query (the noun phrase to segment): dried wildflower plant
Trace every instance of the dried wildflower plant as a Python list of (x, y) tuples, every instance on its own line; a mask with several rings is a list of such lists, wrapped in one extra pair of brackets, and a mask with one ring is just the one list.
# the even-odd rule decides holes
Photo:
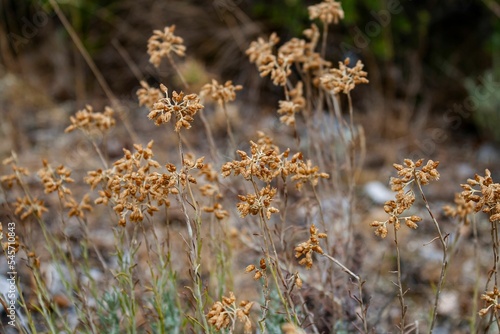
[(261, 258), (259, 263), (259, 267), (258, 268), (254, 265), (253, 264), (249, 265), (245, 268), (245, 272), (248, 273), (254, 273), (254, 275), (253, 279), (256, 280), (262, 278), (266, 279), (267, 275), (266, 271), (267, 267), (266, 262), (264, 258)]
[(145, 148), (140, 145), (134, 145), (135, 152), (124, 149), (124, 157), (116, 161), (109, 170), (98, 170), (89, 172), (85, 180), (94, 190), (99, 184), (103, 188), (99, 192), (99, 196), (96, 200), (95, 204), (113, 204), (113, 210), (120, 216), (119, 225), (126, 225), (127, 219), (135, 223), (143, 221), (145, 211), (151, 216), (162, 206), (169, 207), (170, 203), (168, 198), (169, 194), (178, 195), (182, 187), (186, 187), (188, 183), (196, 183), (196, 179), (188, 172), (194, 169), (201, 169), (203, 165), (203, 158), (195, 159), (188, 157), (183, 161), (183, 166), (179, 172), (174, 164), (165, 164), (165, 172), (160, 172), (160, 165), (153, 157), (152, 144), (151, 140)]
[(167, 58), (171, 59), (171, 54), (172, 52), (181, 57), (185, 56), (186, 47), (183, 45), (184, 41), (181, 37), (174, 35), (175, 25), (171, 25), (173, 26), (165, 27), (163, 31), (159, 30), (154, 30), (153, 35), (149, 38), (148, 42), (147, 51), (150, 56), (149, 60), (155, 67), (159, 67), (162, 59)]
[(308, 8), (309, 14), (309, 18), (312, 20), (318, 18), (326, 25), (333, 23), (338, 25), (339, 20), (344, 18), (344, 12), (341, 6), (341, 3), (333, 0), (325, 0), (319, 4), (310, 6)]
[(442, 208), (445, 215), (453, 218), (459, 218), (461, 222), (465, 225), (470, 225), (470, 217), (473, 212), (474, 214), (474, 206), (475, 208), (474, 202), (470, 201), (466, 201), (461, 193), (456, 193), (454, 200), (455, 206), (450, 205), (446, 205)]
[(467, 203), (474, 203), (474, 211), (477, 212), (481, 211), (488, 214), (490, 222), (500, 222), (500, 183), (494, 183), (490, 172), (487, 168), (485, 171), (485, 176), (475, 175), (474, 179), (468, 179), (466, 184), (461, 185), (463, 189), (461, 195)]
[(94, 112), (92, 106), (86, 104), (85, 108), (79, 111), (73, 116), (70, 117), (71, 125), (66, 128), (64, 132), (71, 132), (77, 129), (82, 131), (87, 134), (90, 134), (94, 131), (98, 131), (103, 134), (115, 125), (115, 120), (113, 116), (114, 112), (112, 108), (106, 106), (104, 112)]
[(499, 300), (500, 296), (500, 290), (495, 286), (494, 285), (493, 290), (489, 291), (487, 291), (483, 294), (481, 296), (481, 300), (485, 301), (486, 306), (478, 312), (479, 316), (483, 317), (489, 313), (491, 312), (497, 319), (498, 322), (498, 318), (500, 311), (500, 304)]
[(223, 329), (229, 329), (232, 333), (235, 329), (237, 321), (242, 322), (244, 327), (244, 333), (248, 334), (252, 333), (252, 324), (249, 315), (254, 302), (242, 300), (237, 306), (236, 302), (236, 298), (233, 292), (230, 292), (228, 297), (223, 296), (221, 301), (215, 302), (206, 316), (209, 324), (215, 327), (219, 331)]
[(295, 247), (295, 257), (298, 259), (304, 256), (299, 262), (300, 265), (304, 265), (308, 269), (312, 268), (313, 262), (313, 258), (312, 256), (314, 252), (320, 254), (324, 254), (323, 250), (319, 244), (319, 239), (324, 239), (328, 236), (324, 233), (320, 233), (313, 223), (309, 230), (310, 236), (308, 240), (299, 244), (299, 245)]
[(157, 88), (151, 87), (144, 81), (140, 81), (140, 84), (142, 88), (138, 89), (136, 93), (138, 97), (140, 106), (144, 105), (145, 106), (149, 109), (153, 108), (155, 103), (159, 101), (162, 97), (163, 99), (163, 94), (161, 90)]
[(362, 70), (364, 66), (360, 59), (353, 68), (349, 67), (350, 59), (346, 58), (343, 62), (339, 62), (339, 68), (333, 68), (329, 70), (329, 72), (321, 76), (320, 79), (321, 86), (326, 90), (333, 94), (337, 94), (342, 93), (348, 95), (357, 85), (370, 83), (366, 77), (368, 73)]
[(415, 229), (418, 227), (417, 223), (421, 221), (421, 217), (415, 215), (405, 216), (400, 216), (411, 207), (415, 200), (415, 192), (411, 189), (405, 191), (405, 189), (415, 182), (421, 185), (425, 185), (434, 180), (438, 180), (440, 175), (436, 168), (440, 163), (429, 160), (423, 167), (423, 158), (415, 162), (409, 159), (404, 159), (404, 165), (396, 164), (393, 165), (398, 172), (398, 177), (391, 177), (390, 181), (391, 189), (396, 192), (396, 199), (388, 201), (384, 204), (384, 210), (389, 216), (388, 220), (384, 221), (372, 221), (371, 226), (376, 228), (375, 234), (383, 238), (388, 234), (387, 224), (393, 224), (396, 231), (400, 229), (400, 220), (403, 219), (408, 227)]
[(216, 80), (212, 80), (212, 82), (203, 86), (200, 92), (200, 97), (207, 97), (216, 102), (221, 106), (227, 103), (236, 99), (236, 92), (244, 88), (240, 85), (233, 85), (232, 81), (226, 81), (223, 85), (218, 83)]
[(175, 118), (175, 131), (179, 132), (182, 128), (191, 129), (191, 124), (194, 120), (194, 115), (204, 106), (200, 104), (200, 98), (195, 94), (189, 94), (187, 95), (182, 92), (178, 93), (174, 90), (171, 97), (168, 96), (168, 89), (162, 84), (160, 87), (165, 96), (157, 101), (148, 115), (148, 118), (154, 121), (157, 126), (169, 122), (173, 115)]

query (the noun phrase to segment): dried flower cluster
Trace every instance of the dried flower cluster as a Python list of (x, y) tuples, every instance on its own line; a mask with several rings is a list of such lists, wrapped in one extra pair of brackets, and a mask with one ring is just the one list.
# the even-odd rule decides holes
[(155, 67), (159, 67), (162, 59), (171, 57), (171, 52), (173, 52), (179, 56), (185, 56), (186, 47), (183, 44), (184, 40), (181, 37), (174, 35), (175, 25), (169, 27), (165, 27), (163, 31), (159, 30), (154, 30), (153, 35), (149, 38), (148, 42), (147, 51), (150, 56), (149, 60)]
[(273, 213), (277, 213), (280, 211), (276, 208), (271, 206), (271, 202), (276, 194), (277, 190), (276, 188), (272, 188), (268, 185), (260, 190), (258, 194), (237, 195), (240, 201), (242, 201), (237, 204), (237, 208), (239, 212), (241, 217), (245, 217), (249, 214), (256, 215), (262, 212), (264, 216), (270, 219)]
[(174, 114), (176, 123), (175, 124), (175, 131), (179, 132), (181, 128), (191, 129), (191, 124), (194, 120), (194, 115), (204, 106), (200, 104), (200, 98), (195, 94), (190, 94), (186, 95), (182, 92), (178, 93), (174, 91), (171, 98), (168, 95), (168, 89), (162, 84), (160, 87), (166, 96), (160, 99), (154, 104), (152, 109), (148, 116), (149, 119), (154, 120), (156, 125), (160, 125), (164, 123), (168, 123)]
[(475, 208), (474, 202), (471, 201), (467, 202), (464, 198), (461, 193), (456, 193), (454, 200), (455, 206), (447, 205), (443, 207), (444, 214), (453, 218), (458, 217), (467, 226), (470, 222), (470, 217), (469, 219), (470, 214), (474, 212), (474, 206)]
[(226, 103), (236, 100), (236, 92), (244, 88), (240, 85), (233, 85), (231, 81), (226, 81), (225, 85), (219, 84), (216, 80), (212, 80), (212, 83), (204, 85), (201, 90), (200, 96), (204, 97), (208, 97), (212, 100), (217, 102), (221, 106)]
[(308, 240), (299, 244), (295, 249), (295, 256), (297, 259), (304, 256), (299, 262), (300, 265), (305, 265), (306, 269), (310, 269), (313, 264), (313, 257), (312, 259), (313, 252), (320, 254), (324, 253), (322, 249), (319, 245), (319, 240), (327, 237), (326, 233), (318, 233), (319, 231), (314, 224), (309, 228), (310, 236)]
[(288, 58), (283, 57), (279, 55), (277, 56), (273, 54), (273, 47), (279, 42), (279, 38), (277, 37), (276, 33), (272, 33), (267, 42), (264, 39), (260, 38), (256, 41), (252, 42), (246, 52), (249, 57), (251, 63), (255, 63), (258, 68), (261, 78), (270, 75), (274, 85), (285, 86), (287, 81), (287, 77), (291, 74), (291, 68), (290, 70), (291, 63)]
[(343, 62), (339, 62), (339, 68), (333, 68), (329, 70), (329, 72), (321, 76), (320, 81), (322, 87), (333, 94), (337, 94), (341, 92), (348, 95), (358, 84), (365, 84), (369, 82), (366, 78), (367, 72), (362, 70), (364, 66), (362, 62), (359, 59), (355, 67), (348, 67), (351, 59), (347, 58)]
[(485, 176), (475, 175), (474, 179), (468, 179), (466, 184), (461, 185), (464, 190), (461, 193), (466, 202), (471, 202), (475, 203), (474, 210), (476, 212), (482, 211), (489, 215), (490, 222), (496, 222), (500, 221), (500, 183), (494, 183), (490, 172), (487, 168), (485, 171)]
[(253, 302), (245, 301), (241, 301), (237, 307), (236, 304), (236, 298), (233, 292), (229, 292), (229, 297), (222, 296), (222, 301), (218, 301), (213, 304), (208, 314), (207, 315), (208, 323), (214, 326), (217, 330), (226, 329), (230, 327), (234, 330), (236, 319), (244, 324), (244, 333), (247, 334), (252, 333), (252, 325), (249, 316), (250, 311), (253, 305)]
[(167, 172), (159, 173), (160, 165), (157, 161), (153, 160), (152, 141), (144, 148), (140, 145), (134, 145), (135, 152), (124, 149), (124, 157), (115, 162), (112, 168), (107, 170), (98, 170), (89, 172), (85, 180), (93, 189), (101, 184), (102, 188), (99, 192), (99, 196), (96, 200), (95, 204), (107, 204), (111, 201), (114, 210), (120, 217), (119, 224), (123, 226), (127, 223), (127, 218), (132, 222), (141, 222), (144, 218), (144, 211), (151, 215), (158, 211), (160, 206), (169, 206), (168, 194), (178, 194), (180, 187), (185, 187), (188, 183), (196, 183), (196, 179), (188, 173), (194, 169), (201, 169), (203, 165), (203, 157), (196, 160), (188, 156), (183, 162), (182, 170), (178, 172), (176, 166), (168, 163), (165, 167)]
[(257, 280), (261, 278), (266, 276), (266, 272), (267, 266), (264, 258), (261, 258), (259, 264), (259, 268), (252, 264), (247, 266), (245, 270), (246, 273), (255, 272), (254, 275), (254, 280)]
[[(22, 197), (17, 197), (15, 205), (15, 214), (20, 215), (21, 221), (32, 215), (38, 218), (41, 218), (43, 213), (48, 211), (43, 200), (37, 198), (27, 194)], [(22, 178), (30, 176), (30, 172), (25, 167), (18, 166), (16, 153), (13, 153), (10, 157), (3, 160), (3, 165), (10, 165), (13, 172), (12, 174), (5, 175), (0, 178), (0, 182), (4, 184), (9, 188), (12, 188), (16, 184), (22, 187), (24, 183)]]
[(394, 164), (394, 168), (398, 171), (398, 177), (391, 177), (390, 183), (392, 190), (396, 192), (396, 199), (388, 201), (384, 204), (384, 210), (389, 216), (388, 220), (384, 221), (372, 221), (371, 226), (376, 228), (375, 234), (383, 238), (388, 234), (387, 224), (393, 224), (397, 231), (400, 227), (400, 220), (403, 219), (408, 227), (415, 229), (419, 226), (415, 223), (422, 221), (421, 217), (414, 215), (403, 217), (400, 216), (412, 206), (415, 200), (415, 195), (412, 189), (405, 191), (406, 187), (415, 181), (422, 185), (428, 184), (432, 180), (439, 180), (439, 173), (436, 168), (440, 163), (429, 160), (426, 165), (422, 167), (423, 159), (414, 162), (409, 159), (404, 159), (404, 165)]
[(75, 115), (70, 117), (70, 120), (72, 124), (65, 129), (66, 133), (74, 131), (75, 129), (79, 129), (88, 134), (92, 132), (97, 130), (103, 133), (105, 132), (115, 125), (115, 120), (113, 117), (114, 112), (112, 108), (106, 106), (104, 112), (94, 112), (92, 106), (87, 105), (83, 110), (77, 111)]
[(259, 138), (256, 142), (250, 141), (250, 155), (243, 151), (239, 150), (237, 152), (241, 160), (228, 162), (222, 166), (222, 174), (225, 178), (233, 173), (236, 175), (242, 175), (246, 180), (250, 180), (255, 177), (269, 184), (274, 179), (279, 176), (286, 177), (292, 174), (292, 180), (297, 181), (296, 187), (300, 190), (305, 182), (308, 181), (314, 186), (318, 183), (318, 178), (328, 178), (328, 174), (318, 172), (318, 167), (312, 165), (310, 161), (304, 162), (301, 152), (296, 153), (289, 159), (290, 152), (288, 149), (281, 153), (278, 146), (274, 145), (272, 139), (261, 132), (258, 132)]
[(499, 304), (500, 291), (495, 285), (492, 291), (487, 291), (483, 294), (481, 296), (481, 300), (483, 300), (486, 302), (487, 306), (479, 311), (478, 314), (482, 317), (486, 315), (490, 311), (494, 314), (498, 312), (500, 312), (500, 302)]
[(72, 194), (71, 189), (66, 186), (67, 183), (73, 183), (74, 181), (71, 177), (71, 171), (63, 165), (61, 165), (54, 169), (45, 159), (42, 162), (44, 167), (38, 171), (38, 175), (41, 179), (43, 184), (45, 193), (57, 192), (59, 198), (63, 206), (69, 210), (68, 214), (69, 218), (74, 216), (82, 219), (85, 218), (85, 212), (91, 212), (92, 208), (90, 204), (90, 197), (87, 193), (80, 202), (76, 201)]
[(295, 88), (289, 92), (289, 100), (280, 100), (279, 105), (278, 114), (281, 114), (280, 121), (284, 124), (291, 126), (295, 126), (295, 114), (303, 111), (306, 105), (306, 101), (303, 95), (303, 85), (302, 81), (298, 81)]
[(330, 23), (338, 24), (339, 20), (344, 18), (344, 12), (341, 6), (341, 3), (333, 0), (326, 0), (319, 4), (313, 5), (308, 7), (309, 14), (309, 18), (312, 20), (318, 18), (325, 24), (332, 24)]
[(139, 104), (140, 106), (144, 105), (150, 109), (152, 109), (155, 103), (163, 97), (163, 94), (160, 89), (152, 87), (151, 87), (144, 81), (140, 81), (140, 86), (141, 84), (142, 88), (138, 89), (136, 94), (137, 94), (139, 100)]

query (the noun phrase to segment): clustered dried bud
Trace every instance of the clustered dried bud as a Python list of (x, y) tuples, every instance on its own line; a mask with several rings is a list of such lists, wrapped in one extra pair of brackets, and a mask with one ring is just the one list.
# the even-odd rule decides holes
[[(41, 219), (43, 213), (48, 211), (44, 204), (44, 201), (32, 196), (26, 194), (22, 197), (17, 197), (16, 200), (14, 214), (19, 215), (22, 221), (31, 215)], [(7, 158), (2, 161), (3, 165), (10, 165), (13, 172), (12, 174), (1, 176), (0, 182), (4, 184), (9, 188), (13, 187), (15, 183), (20, 186), (24, 186), (23, 178), (29, 176), (30, 172), (25, 168), (18, 165), (16, 155), (13, 151), (11, 157)]]
[(71, 177), (71, 171), (63, 165), (58, 166), (55, 170), (45, 159), (42, 162), (44, 167), (38, 171), (38, 175), (41, 179), (44, 186), (45, 193), (57, 192), (59, 199), (65, 208), (69, 209), (68, 216), (71, 217), (75, 216), (82, 219), (85, 218), (85, 212), (91, 212), (92, 208), (90, 204), (90, 198), (88, 194), (84, 195), (81, 201), (77, 202), (73, 196), (71, 190), (64, 184), (69, 183), (73, 183), (74, 181)]
[(327, 237), (326, 233), (318, 233), (319, 231), (314, 224), (309, 228), (310, 235), (309, 239), (305, 242), (300, 243), (295, 249), (295, 256), (297, 259), (303, 256), (306, 256), (299, 261), (299, 265), (305, 265), (306, 269), (310, 269), (313, 264), (313, 257), (312, 259), (313, 252), (320, 254), (324, 253), (322, 249), (319, 245), (319, 240)]
[(329, 72), (321, 76), (320, 79), (321, 86), (326, 90), (334, 94), (337, 94), (341, 92), (348, 95), (358, 84), (365, 84), (369, 82), (366, 78), (367, 72), (362, 70), (364, 66), (360, 59), (353, 68), (348, 67), (351, 59), (347, 58), (343, 62), (339, 62), (339, 68), (330, 69)]
[(148, 109), (152, 109), (155, 103), (163, 97), (163, 94), (160, 89), (152, 87), (149, 86), (146, 82), (141, 80), (140, 83), (142, 87), (142, 88), (138, 89), (136, 94), (137, 94), (139, 100), (139, 104), (140, 106), (145, 105)]
[(270, 219), (273, 213), (277, 213), (280, 211), (276, 208), (271, 206), (271, 202), (276, 194), (277, 190), (276, 188), (272, 188), (268, 185), (260, 190), (258, 194), (237, 195), (241, 202), (237, 203), (237, 208), (239, 212), (241, 217), (245, 217), (249, 214), (254, 215), (261, 213), (268, 219)]
[(179, 56), (185, 56), (186, 47), (183, 44), (184, 41), (183, 38), (174, 35), (175, 25), (169, 27), (165, 27), (163, 31), (159, 30), (154, 30), (153, 35), (149, 38), (148, 42), (147, 51), (150, 56), (149, 60), (155, 67), (159, 67), (162, 59), (171, 57), (171, 52), (173, 52)]
[(487, 305), (486, 307), (482, 309), (478, 312), (479, 316), (483, 317), (484, 316), (490, 311), (494, 314), (495, 314), (500, 311), (500, 304), (499, 302), (500, 292), (499, 290), (495, 285), (492, 291), (487, 291), (483, 294), (481, 295), (481, 299), (485, 301)]
[(475, 208), (474, 202), (465, 200), (461, 193), (456, 193), (454, 200), (455, 206), (447, 205), (443, 207), (444, 214), (451, 217), (456, 218), (454, 217), (459, 217), (462, 222), (466, 225), (470, 225), (470, 220), (469, 215), (474, 212), (474, 206)]
[(211, 164), (204, 164), (199, 173), (200, 176), (203, 176), (207, 183), (200, 186), (199, 189), (202, 196), (209, 197), (213, 202), (208, 206), (203, 206), (202, 210), (209, 213), (213, 213), (215, 217), (219, 220), (221, 220), (230, 215), (223, 207), (220, 201), (223, 197), (220, 191), (218, 183), (218, 172), (213, 168)]
[(289, 99), (279, 101), (279, 105), (278, 114), (283, 115), (279, 118), (281, 122), (289, 126), (295, 126), (295, 114), (304, 110), (306, 103), (305, 99), (303, 96), (303, 85), (302, 81), (298, 81), (295, 88), (289, 92)]
[(490, 172), (487, 168), (485, 171), (485, 176), (475, 175), (474, 179), (468, 179), (466, 184), (461, 185), (464, 190), (463, 190), (461, 194), (465, 201), (469, 203), (474, 202), (474, 211), (477, 212), (481, 211), (489, 215), (490, 222), (496, 222), (500, 221), (500, 183), (494, 183)]
[(200, 92), (200, 96), (205, 97), (205, 96), (215, 101), (220, 105), (227, 103), (236, 99), (236, 92), (244, 88), (240, 85), (233, 85), (231, 81), (226, 81), (225, 85), (219, 84), (216, 80), (212, 80), (212, 83), (208, 84), (205, 84), (202, 88)]
[(106, 106), (104, 112), (94, 112), (92, 106), (86, 105), (84, 109), (77, 111), (75, 115), (70, 117), (71, 125), (66, 128), (65, 131), (67, 133), (74, 131), (75, 129), (79, 129), (88, 134), (94, 131), (99, 131), (103, 133), (105, 132), (115, 125), (115, 120), (113, 117), (114, 112), (112, 108)]
[(165, 94), (165, 98), (161, 98), (154, 104), (152, 109), (148, 116), (149, 119), (154, 120), (156, 125), (160, 125), (169, 122), (173, 114), (176, 120), (175, 127), (175, 131), (179, 132), (182, 127), (189, 129), (191, 128), (191, 124), (194, 120), (194, 115), (204, 106), (200, 104), (200, 98), (195, 94), (190, 94), (186, 95), (182, 92), (178, 93), (173, 91), (171, 99), (168, 95), (168, 89), (162, 84), (160, 87)]
[(325, 24), (332, 24), (330, 23), (338, 24), (339, 20), (344, 18), (344, 12), (341, 6), (341, 3), (333, 0), (326, 0), (319, 4), (313, 5), (308, 7), (309, 14), (309, 18), (312, 20), (318, 18)]
[(222, 296), (222, 301), (218, 301), (213, 304), (209, 312), (206, 316), (209, 324), (215, 327), (219, 331), (222, 329), (226, 329), (230, 327), (234, 329), (236, 319), (244, 324), (244, 333), (248, 334), (252, 333), (252, 325), (249, 317), (250, 311), (253, 305), (253, 302), (245, 301), (241, 301), (237, 307), (236, 304), (236, 298), (233, 292), (229, 292), (229, 297)]
[(408, 227), (414, 229), (418, 227), (417, 223), (421, 221), (421, 217), (414, 215), (401, 217), (401, 214), (410, 208), (413, 204), (415, 200), (415, 195), (412, 189), (405, 191), (406, 187), (412, 183), (417, 182), (422, 185), (426, 185), (432, 180), (439, 180), (439, 173), (436, 168), (440, 163), (429, 160), (422, 168), (423, 162), (423, 158), (415, 162), (409, 159), (404, 159), (404, 165), (394, 164), (394, 168), (398, 171), (398, 177), (391, 177), (390, 181), (391, 189), (396, 192), (396, 199), (385, 202), (384, 206), (384, 210), (389, 216), (388, 220), (384, 221), (373, 221), (370, 225), (376, 228), (375, 234), (383, 238), (387, 237), (388, 231), (387, 224), (393, 224), (396, 231), (400, 229), (400, 220), (403, 219)]
[(266, 272), (267, 266), (264, 258), (261, 258), (259, 264), (259, 269), (254, 265), (252, 264), (247, 266), (245, 270), (246, 273), (255, 272), (254, 275), (254, 280), (257, 280), (263, 277), (266, 278), (267, 276)]
[(195, 159), (191, 155), (186, 155), (180, 171), (172, 164), (165, 165), (166, 171), (162, 173), (158, 172), (160, 165), (157, 161), (153, 160), (152, 141), (144, 148), (140, 145), (134, 145), (135, 153), (124, 148), (124, 157), (115, 162), (111, 169), (93, 171), (89, 172), (85, 180), (93, 189), (101, 184), (103, 189), (99, 191), (99, 196), (96, 200), (95, 204), (105, 204), (112, 203), (114, 211), (120, 216), (119, 225), (126, 225), (127, 218), (133, 222), (141, 222), (144, 218), (144, 212), (153, 215), (162, 205), (167, 207), (171, 204), (168, 198), (169, 194), (178, 195), (180, 187), (186, 187), (188, 183), (196, 183), (196, 179), (188, 173), (194, 169), (201, 169), (203, 165), (203, 158)]
[(242, 175), (246, 180), (250, 180), (255, 177), (267, 183), (269, 183), (278, 176), (286, 177), (292, 174), (292, 180), (297, 182), (296, 187), (300, 190), (305, 182), (310, 182), (312, 186), (317, 185), (319, 178), (328, 178), (328, 174), (324, 173), (320, 173), (318, 167), (312, 165), (310, 161), (304, 162), (301, 152), (296, 153), (289, 159), (290, 152), (288, 149), (281, 153), (279, 147), (273, 144), (272, 139), (261, 132), (258, 132), (259, 138), (257, 143), (250, 141), (250, 155), (243, 151), (239, 150), (237, 152), (241, 159), (240, 161), (233, 161), (225, 163), (222, 167), (222, 174), (225, 178), (233, 173), (236, 175)]

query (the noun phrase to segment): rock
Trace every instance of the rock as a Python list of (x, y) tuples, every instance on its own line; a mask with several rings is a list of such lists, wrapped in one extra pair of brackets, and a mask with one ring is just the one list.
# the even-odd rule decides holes
[(372, 181), (365, 184), (364, 189), (365, 194), (374, 202), (377, 204), (384, 204), (386, 201), (394, 199), (395, 196), (393, 192), (380, 181)]

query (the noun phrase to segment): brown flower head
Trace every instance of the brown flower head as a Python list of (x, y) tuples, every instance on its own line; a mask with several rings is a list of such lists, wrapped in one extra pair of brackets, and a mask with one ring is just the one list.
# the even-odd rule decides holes
[(206, 316), (209, 324), (215, 327), (219, 331), (222, 329), (226, 329), (235, 325), (236, 319), (244, 324), (244, 333), (248, 334), (252, 333), (252, 325), (249, 317), (250, 311), (253, 305), (253, 302), (245, 301), (241, 301), (237, 307), (236, 302), (236, 298), (233, 292), (230, 292), (228, 297), (223, 296), (221, 301), (218, 301), (213, 304), (209, 312)]
[(187, 129), (191, 128), (191, 124), (194, 120), (194, 115), (204, 106), (200, 104), (200, 98), (195, 94), (186, 95), (182, 92), (178, 93), (174, 91), (171, 98), (168, 95), (168, 90), (162, 83), (161, 88), (165, 95), (165, 98), (161, 98), (158, 102), (154, 104), (153, 108), (148, 115), (149, 119), (154, 120), (156, 125), (160, 125), (164, 123), (168, 123), (173, 115), (174, 115), (176, 121), (175, 126), (175, 131), (179, 132), (182, 127)]
[(105, 132), (115, 125), (115, 120), (113, 117), (114, 112), (112, 108), (106, 106), (104, 112), (95, 112), (91, 106), (87, 105), (85, 108), (79, 111), (73, 116), (69, 117), (72, 124), (65, 129), (66, 133), (74, 131), (76, 129), (81, 129), (84, 133), (89, 134), (93, 131)]
[(316, 5), (313, 5), (308, 7), (309, 14), (309, 18), (312, 20), (318, 18), (325, 24), (332, 24), (330, 23), (338, 24), (339, 20), (344, 18), (344, 12), (341, 6), (341, 3), (333, 0), (326, 0)]
[(260, 190), (258, 194), (237, 195), (241, 202), (237, 203), (237, 208), (240, 213), (241, 217), (245, 217), (249, 214), (256, 215), (262, 212), (267, 219), (270, 219), (271, 215), (280, 211), (276, 208), (271, 206), (271, 202), (276, 194), (277, 190), (276, 188), (272, 188), (268, 185)]
[(330, 69), (330, 71), (320, 77), (321, 86), (326, 90), (334, 94), (343, 93), (348, 94), (354, 89), (356, 85), (370, 82), (366, 78), (367, 74), (368, 73), (362, 70), (364, 66), (362, 62), (359, 59), (355, 67), (348, 67), (350, 61), (347, 57), (344, 62), (339, 62), (339, 68)]
[(202, 87), (200, 94), (202, 97), (206, 96), (215, 101), (220, 105), (222, 105), (228, 102), (235, 100), (236, 96), (236, 92), (242, 89), (242, 85), (233, 85), (231, 81), (226, 81), (225, 85), (219, 84), (216, 80), (212, 80), (212, 84), (207, 84)]
[(496, 222), (500, 221), (500, 184), (494, 182), (491, 176), (491, 172), (487, 169), (485, 171), (485, 176), (475, 175), (474, 179), (468, 179), (466, 184), (461, 185), (463, 189), (461, 194), (467, 203), (474, 202), (474, 211), (477, 212), (482, 211), (489, 215), (490, 222)]
[(495, 314), (500, 311), (500, 304), (499, 302), (500, 292), (499, 290), (495, 285), (492, 291), (487, 291), (483, 294), (481, 295), (481, 299), (486, 302), (486, 307), (480, 310), (478, 313), (481, 317), (485, 316), (490, 311), (494, 314)]
[(179, 56), (185, 56), (186, 47), (183, 44), (184, 40), (180, 37), (174, 35), (175, 25), (169, 27), (165, 27), (163, 31), (159, 30), (154, 30), (153, 35), (149, 38), (148, 43), (147, 51), (150, 56), (149, 60), (155, 67), (159, 67), (162, 59), (171, 57), (171, 52), (173, 52)]
[(163, 95), (160, 89), (151, 87), (144, 81), (140, 81), (142, 88), (141, 88), (137, 90), (137, 95), (139, 100), (139, 104), (140, 106), (144, 105), (150, 109), (152, 109), (155, 103), (163, 97)]
[(326, 233), (320, 233), (313, 223), (309, 229), (310, 235), (309, 239), (305, 242), (300, 243), (295, 249), (295, 256), (297, 259), (304, 256), (299, 262), (300, 265), (305, 265), (306, 269), (310, 269), (313, 264), (313, 257), (312, 259), (313, 252), (320, 254), (324, 253), (322, 249), (319, 245), (319, 240), (327, 237)]

